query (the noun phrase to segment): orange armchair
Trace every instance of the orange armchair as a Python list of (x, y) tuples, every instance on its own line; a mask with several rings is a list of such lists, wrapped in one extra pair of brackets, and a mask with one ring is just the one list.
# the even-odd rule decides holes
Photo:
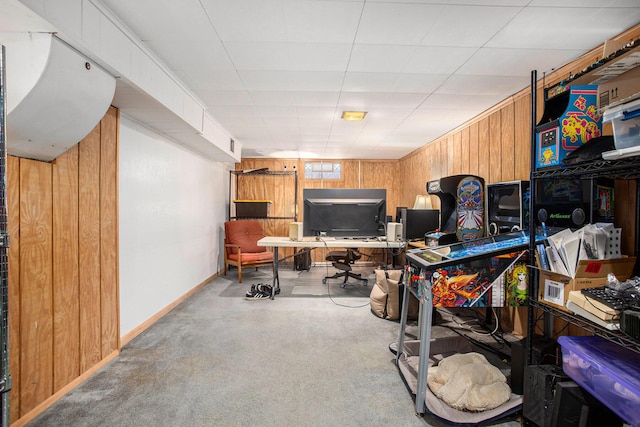
[(224, 248), (224, 274), (226, 277), (228, 265), (236, 266), (238, 270), (238, 281), (242, 284), (242, 268), (252, 267), (256, 267), (271, 265), (273, 271), (274, 265), (274, 253), (261, 246), (257, 246), (257, 241), (265, 236), (264, 231), (260, 222), (256, 220), (236, 220), (224, 222), (225, 231)]

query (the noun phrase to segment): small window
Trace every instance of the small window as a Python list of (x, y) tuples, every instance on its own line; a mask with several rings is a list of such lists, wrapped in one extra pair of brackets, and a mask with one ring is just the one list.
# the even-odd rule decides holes
[(341, 162), (305, 162), (305, 179), (320, 179), (337, 180), (342, 179), (342, 166)]

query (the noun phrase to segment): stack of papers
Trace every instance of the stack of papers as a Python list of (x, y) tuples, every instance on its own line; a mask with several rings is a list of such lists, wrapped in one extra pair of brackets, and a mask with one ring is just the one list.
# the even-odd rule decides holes
[(597, 224), (589, 224), (576, 231), (565, 229), (547, 238), (547, 245), (539, 244), (536, 249), (541, 268), (574, 278), (579, 260), (600, 260), (610, 258), (611, 254), (607, 250), (609, 246), (609, 237), (614, 224), (602, 223)]

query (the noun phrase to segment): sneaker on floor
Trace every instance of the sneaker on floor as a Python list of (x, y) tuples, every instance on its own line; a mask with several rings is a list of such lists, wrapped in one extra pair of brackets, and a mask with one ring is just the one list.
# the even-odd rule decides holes
[(255, 284), (252, 284), (250, 290), (246, 292), (245, 296), (248, 297), (252, 297), (258, 292)]
[(249, 296), (248, 293), (245, 297), (246, 300), (252, 300), (265, 299), (269, 299), (271, 295), (269, 294), (271, 293), (265, 293), (260, 291), (256, 291), (255, 295)]
[(270, 296), (272, 293), (272, 287), (271, 285), (263, 284), (258, 284), (256, 287), (257, 291), (268, 294)]

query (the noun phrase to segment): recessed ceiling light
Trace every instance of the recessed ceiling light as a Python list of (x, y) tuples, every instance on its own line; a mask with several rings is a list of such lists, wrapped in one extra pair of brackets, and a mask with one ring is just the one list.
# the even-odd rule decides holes
[(368, 112), (360, 111), (344, 111), (342, 114), (341, 118), (345, 120), (353, 121), (354, 120), (363, 120)]

